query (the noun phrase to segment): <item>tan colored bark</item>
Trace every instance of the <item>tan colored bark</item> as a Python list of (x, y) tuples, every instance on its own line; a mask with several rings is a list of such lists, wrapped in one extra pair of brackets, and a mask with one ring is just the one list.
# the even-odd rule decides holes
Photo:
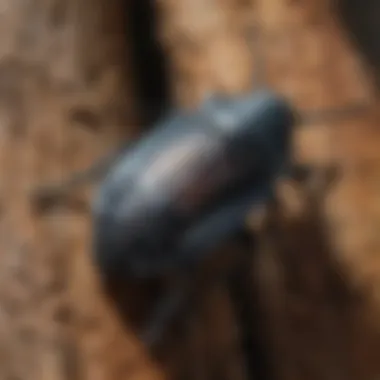
[[(129, 62), (124, 56), (128, 41), (122, 36), (122, 15), (120, 0), (80, 0), (76, 1), (34, 0), (28, 3), (12, 0), (2, 0), (0, 18), (0, 182), (1, 221), (0, 228), (0, 379), (129, 379), (160, 379), (166, 367), (171, 374), (190, 373), (191, 379), (208, 379), (217, 369), (228, 379), (244, 380), (235, 332), (233, 311), (225, 289), (219, 284), (202, 295), (200, 306), (186, 322), (187, 331), (181, 341), (168, 348), (163, 365), (157, 365), (126, 328), (104, 295), (90, 260), (90, 227), (88, 213), (60, 210), (43, 219), (32, 214), (27, 196), (30, 189), (42, 181), (58, 180), (87, 165), (114, 146), (121, 136), (134, 132), (137, 126), (133, 102), (133, 79), (129, 74)], [(375, 379), (379, 374), (379, 269), (377, 264), (380, 241), (377, 237), (378, 209), (379, 135), (375, 127), (379, 115), (375, 109), (355, 119), (297, 129), (295, 136), (295, 153), (301, 161), (319, 164), (337, 160), (343, 169), (343, 177), (326, 198), (327, 218), (336, 250), (332, 253), (320, 245), (318, 213), (307, 201), (299, 218), (304, 219), (307, 227), (289, 223), (289, 218), (277, 215), (276, 224), (281, 244), (263, 239), (264, 247), (257, 260), (264, 303), (270, 324), (273, 359), (279, 379)], [(160, 0), (158, 4), (162, 13), (161, 39), (172, 60), (173, 83), (180, 106), (195, 106), (208, 92), (221, 91), (233, 94), (251, 88), (255, 64), (253, 42), (246, 42), (249, 26), (258, 25), (259, 34), (253, 39), (260, 42), (269, 84), (288, 96), (300, 107), (320, 108), (372, 97), (368, 72), (361, 70), (357, 53), (350, 44), (345, 31), (328, 10), (329, 1), (309, 1), (261, 0), (256, 2), (232, 0)], [(332, 284), (334, 264), (344, 278), (344, 300), (330, 296), (340, 285)], [(91, 188), (76, 192), (76, 197), (88, 202)], [(284, 281), (294, 278), (293, 289)]]
[[(136, 126), (131, 93), (126, 56), (127, 43), (121, 32), (123, 25), (121, 1), (43, 1), (36, 0), (31, 2), (5, 1), (1, 3), (0, 83), (1, 93), (1, 194), (2, 206), (1, 245), (1, 268), (0, 379), (86, 379), (155, 378), (153, 365), (128, 332), (124, 330), (99, 288), (98, 281), (90, 260), (89, 229), (89, 218), (87, 214), (58, 210), (50, 216), (38, 217), (31, 213), (28, 195), (35, 185), (64, 178), (75, 170), (83, 169), (96, 158), (113, 148), (121, 135), (127, 136)], [(77, 197), (87, 199), (90, 191), (78, 192)]]

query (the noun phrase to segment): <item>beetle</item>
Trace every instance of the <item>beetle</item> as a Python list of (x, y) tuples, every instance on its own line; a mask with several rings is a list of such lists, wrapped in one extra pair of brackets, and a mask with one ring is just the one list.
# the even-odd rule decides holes
[[(216, 95), (208, 98), (195, 110), (180, 110), (172, 113), (159, 122), (141, 139), (125, 145), (118, 151), (62, 185), (39, 189), (35, 194), (39, 201), (55, 201), (69, 189), (84, 182), (106, 174), (93, 203), (93, 248), (95, 263), (105, 277), (117, 277), (148, 278), (165, 275), (174, 271), (182, 271), (190, 276), (209, 252), (244, 230), (247, 213), (254, 205), (271, 199), (275, 182), (279, 176), (291, 174), (292, 168), (290, 154), (292, 130), (301, 116), (285, 98), (268, 89), (233, 97)], [(166, 297), (165, 301), (159, 301), (156, 313), (143, 335), (146, 341), (154, 342), (162, 332), (165, 318), (169, 319), (183, 300), (183, 293), (177, 291)], [(324, 114), (325, 118), (341, 116), (344, 109)], [(319, 115), (309, 113), (309, 121), (315, 121)]]
[[(97, 261), (104, 270), (112, 272), (122, 270), (124, 276), (149, 277), (160, 275), (171, 270), (196, 264), (204, 254), (204, 250), (210, 249), (215, 236), (205, 237), (204, 230), (211, 231), (210, 227), (216, 225), (217, 235), (228, 234), (231, 229), (240, 228), (240, 220), (246, 212), (246, 205), (268, 192), (267, 186), (283, 169), (288, 160), (291, 128), (294, 122), (294, 114), (288, 104), (275, 93), (261, 92), (239, 98), (227, 99), (210, 98), (197, 112), (179, 112), (170, 116), (143, 138), (111, 168), (100, 188), (94, 203), (94, 230), (95, 242), (94, 249)], [(214, 223), (224, 219), (219, 210), (220, 203), (226, 205), (226, 216), (236, 214), (236, 219), (229, 217), (229, 223)]]
[[(94, 246), (95, 260), (102, 272), (109, 278), (133, 277), (148, 278), (168, 275), (174, 271), (183, 273), (191, 284), (191, 277), (207, 254), (244, 229), (245, 217), (253, 203), (265, 200), (270, 194), (273, 181), (285, 168), (289, 154), (291, 130), (295, 117), (291, 108), (284, 99), (269, 91), (233, 99), (213, 97), (209, 99), (195, 112), (182, 111), (171, 115), (136, 144), (111, 168), (100, 188), (94, 204)], [(175, 288), (158, 300), (157, 306), (142, 333), (143, 342), (152, 346), (157, 342), (170, 321), (186, 302), (188, 289)]]
[(142, 278), (162, 277), (174, 272), (181, 272), (185, 278), (184, 287), (171, 289), (159, 300), (141, 335), (145, 344), (152, 345), (158, 341), (174, 316), (188, 302), (191, 292), (191, 279), (198, 267), (210, 252), (246, 230), (245, 221), (247, 214), (254, 205), (273, 199), (273, 187), (278, 177), (291, 174), (291, 138), (293, 129), (298, 122), (312, 122), (331, 117), (340, 117), (346, 113), (363, 109), (362, 105), (323, 112), (310, 112), (305, 116), (295, 110), (289, 101), (269, 89), (262, 88), (239, 96), (214, 95), (206, 98), (196, 110), (174, 110), (153, 125), (148, 133), (140, 139), (124, 146), (115, 154), (61, 185), (36, 193), (39, 199), (54, 201), (73, 186), (106, 174), (93, 202), (93, 246), (94, 260), (104, 278)]

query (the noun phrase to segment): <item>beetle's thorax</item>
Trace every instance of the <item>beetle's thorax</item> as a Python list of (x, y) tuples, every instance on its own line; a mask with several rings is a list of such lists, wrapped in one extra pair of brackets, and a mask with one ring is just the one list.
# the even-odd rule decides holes
[(227, 154), (239, 161), (239, 165), (249, 166), (249, 164), (264, 166), (266, 172), (276, 170), (287, 157), (290, 146), (291, 133), (294, 122), (294, 113), (288, 103), (281, 97), (269, 91), (261, 91), (233, 98), (218, 96), (211, 97), (205, 101), (201, 108), (202, 117), (206, 119), (211, 129), (217, 133), (220, 138), (224, 140)]

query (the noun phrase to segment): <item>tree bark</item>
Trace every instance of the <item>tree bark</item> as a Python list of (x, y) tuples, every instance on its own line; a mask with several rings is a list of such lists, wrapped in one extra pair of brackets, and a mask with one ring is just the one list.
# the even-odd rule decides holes
[[(93, 380), (182, 378), (197, 379), (245, 379), (233, 308), (226, 288), (220, 283), (207, 289), (184, 323), (184, 334), (165, 350), (163, 362), (156, 362), (124, 324), (104, 292), (91, 262), (91, 235), (88, 208), (93, 188), (75, 191), (72, 201), (85, 207), (79, 210), (57, 209), (48, 216), (36, 215), (31, 208), (29, 193), (36, 185), (65, 178), (114, 148), (121, 138), (130, 138), (139, 129), (134, 80), (124, 26), (124, 2), (120, 0), (35, 0), (28, 2), (4, 0), (0, 19), (0, 213), (0, 379), (89, 379)], [(276, 371), (276, 379), (372, 379), (380, 374), (378, 356), (380, 340), (378, 281), (380, 277), (376, 254), (380, 249), (377, 233), (379, 195), (377, 183), (380, 165), (379, 134), (375, 127), (379, 115), (376, 105), (356, 117), (296, 128), (294, 139), (294, 154), (299, 161), (322, 166), (335, 161), (342, 170), (342, 176), (319, 203), (314, 200), (305, 201), (301, 214), (289, 217), (280, 214), (274, 219), (276, 236), (262, 234), (262, 248), (254, 261), (263, 307), (269, 325), (264, 334), (271, 347), (269, 353)], [(301, 109), (330, 107), (374, 98), (369, 69), (364, 70), (358, 53), (330, 1), (239, 0), (159, 0), (157, 4), (161, 17), (159, 36), (171, 62), (170, 71), (176, 102), (180, 107), (195, 107), (209, 92), (239, 93), (253, 88), (257, 71), (265, 82), (288, 97)], [(205, 278), (219, 262), (217, 256), (205, 269)], [(232, 254), (235, 248), (225, 247), (226, 254)], [(321, 233), (328, 227), (328, 238)], [(329, 239), (333, 241), (333, 249), (327, 245)]]

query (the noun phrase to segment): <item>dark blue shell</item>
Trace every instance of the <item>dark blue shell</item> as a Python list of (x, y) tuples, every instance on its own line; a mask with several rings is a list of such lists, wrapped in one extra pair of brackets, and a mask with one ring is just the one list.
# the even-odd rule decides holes
[[(263, 198), (270, 188), (275, 176), (279, 174), (288, 160), (291, 130), (294, 123), (294, 113), (283, 99), (270, 92), (257, 92), (250, 95), (236, 98), (210, 98), (195, 112), (185, 112), (172, 115), (158, 125), (119, 160), (106, 177), (95, 200), (93, 212), (94, 220), (94, 250), (97, 263), (106, 273), (119, 273), (125, 276), (145, 277), (161, 275), (168, 270), (184, 267), (196, 257), (201, 258), (209, 244), (197, 241), (193, 258), (187, 247), (191, 247), (192, 231), (196, 232), (205, 220), (212, 219), (213, 215), (222, 215), (230, 222), (220, 230), (220, 240), (227, 238), (229, 233), (242, 226), (244, 218), (256, 196)], [(247, 202), (235, 207), (233, 218), (222, 212), (243, 199)], [(217, 243), (217, 238), (213, 235), (212, 240)]]

